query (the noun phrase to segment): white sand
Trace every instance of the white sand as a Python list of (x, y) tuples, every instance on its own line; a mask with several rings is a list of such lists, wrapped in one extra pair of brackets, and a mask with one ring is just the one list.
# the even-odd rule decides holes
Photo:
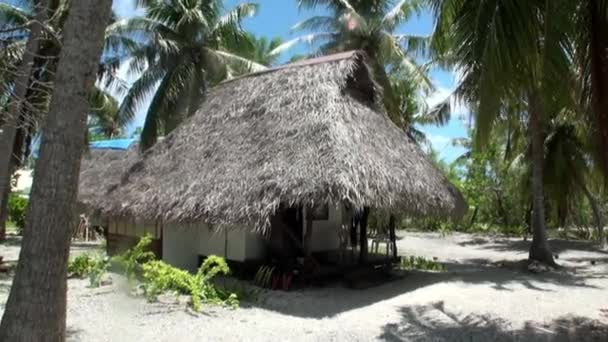
[[(406, 233), (399, 242), (400, 254), (436, 257), (447, 264), (449, 271), (441, 274), (425, 273), (409, 273), (402, 279), (365, 290), (350, 290), (337, 286), (288, 293), (277, 291), (262, 293), (258, 302), (233, 310), (215, 307), (205, 307), (202, 313), (195, 314), (179, 305), (148, 303), (144, 299), (129, 297), (116, 280), (114, 285), (89, 290), (86, 280), (69, 280), (68, 327), (70, 341), (168, 341), (235, 340), (258, 341), (276, 340), (287, 341), (368, 341), (372, 340), (411, 341), (608, 341), (608, 253), (594, 250), (588, 243), (553, 241), (553, 246), (566, 270), (539, 275), (523, 272), (512, 262), (526, 257), (527, 243), (513, 239), (493, 240), (459, 233), (443, 238), (436, 234)], [(3, 310), (10, 279), (0, 277), (0, 314)], [(0, 255), (16, 257), (18, 248), (0, 245)]]

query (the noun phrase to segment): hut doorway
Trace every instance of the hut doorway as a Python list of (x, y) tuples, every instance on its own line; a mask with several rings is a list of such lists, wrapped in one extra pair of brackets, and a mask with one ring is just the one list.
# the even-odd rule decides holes
[(285, 209), (282, 213), (285, 224), (290, 236), (291, 246), (294, 250), (301, 250), (301, 246), (303, 246), (303, 227), (304, 223), (303, 218), (302, 207), (290, 207)]
[(294, 258), (304, 256), (303, 241), (304, 223), (302, 206), (293, 207), (282, 206), (271, 219), (271, 234), (270, 241), (272, 257), (279, 259), (290, 258)]

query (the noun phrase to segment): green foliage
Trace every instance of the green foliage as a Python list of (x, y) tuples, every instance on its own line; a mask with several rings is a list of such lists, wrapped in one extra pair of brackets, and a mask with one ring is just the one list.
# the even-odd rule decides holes
[(400, 263), (401, 269), (408, 270), (420, 270), (427, 271), (444, 272), (448, 270), (444, 265), (433, 260), (428, 259), (423, 257), (411, 256), (403, 256)]
[[(412, 95), (419, 90), (428, 94), (435, 89), (428, 75), (428, 64), (419, 63), (428, 59), (428, 37), (412, 34), (396, 33), (400, 27), (422, 11), (422, 1), (394, 1), (386, 0), (364, 1), (300, 0), (298, 5), (303, 8), (324, 8), (323, 14), (313, 16), (295, 25), (291, 30), (307, 32), (302, 36), (287, 42), (273, 50), (277, 53), (286, 50), (299, 43), (305, 43), (315, 48), (318, 54), (328, 54), (353, 50), (364, 50), (370, 58), (376, 80), (383, 88), (384, 104), (390, 118), (397, 125), (405, 129), (415, 113), (408, 112), (417, 106), (413, 102), (399, 98), (397, 93), (403, 91), (403, 85), (390, 80), (388, 74), (398, 74), (405, 75), (406, 81), (415, 84), (415, 89), (405, 89)], [(442, 106), (444, 110), (433, 110), (432, 121), (440, 117), (447, 117), (446, 107)], [(425, 115), (432, 112), (423, 111)], [(393, 89), (393, 85), (399, 89)]]
[(88, 254), (81, 254), (70, 261), (68, 265), (68, 276), (73, 277), (82, 277), (86, 276), (93, 263), (93, 257)]
[(142, 8), (144, 15), (117, 21), (108, 27), (106, 33), (106, 50), (110, 55), (114, 54), (128, 58), (129, 71), (140, 75), (128, 90), (119, 108), (118, 117), (132, 119), (144, 103), (146, 98), (151, 94), (151, 102), (147, 109), (146, 119), (143, 126), (140, 142), (140, 147), (144, 149), (152, 145), (160, 135), (168, 134), (184, 119), (194, 114), (204, 99), (208, 88), (241, 72), (258, 71), (266, 68), (239, 55), (240, 51), (247, 50), (246, 45), (250, 46), (254, 44), (242, 28), (240, 23), (246, 18), (256, 14), (258, 7), (256, 3), (240, 3), (230, 9), (224, 10), (223, 1), (218, 0), (198, 1), (177, 0), (173, 1), (138, 1), (137, 6)]
[(124, 273), (130, 281), (134, 281), (141, 270), (141, 265), (155, 258), (153, 253), (148, 250), (149, 246), (152, 242), (152, 238), (149, 234), (145, 234), (138, 242), (135, 246), (121, 254), (112, 257), (112, 263), (118, 266)]
[(28, 203), (28, 199), (20, 196), (17, 194), (9, 194), (8, 210), (8, 214), (9, 220), (13, 222), (17, 228), (20, 234), (26, 223), (26, 214)]
[(68, 276), (81, 278), (88, 277), (89, 281), (91, 287), (99, 287), (100, 285), (101, 279), (108, 269), (109, 263), (109, 259), (100, 255), (81, 254), (69, 262), (68, 267)]
[(151, 298), (156, 298), (159, 294), (170, 291), (191, 296), (192, 308), (196, 311), (200, 310), (201, 303), (205, 303), (218, 304), (230, 306), (238, 306), (239, 302), (238, 296), (234, 293), (227, 292), (217, 287), (211, 280), (218, 275), (228, 275), (230, 272), (228, 265), (223, 258), (215, 256), (209, 256), (200, 267), (195, 275), (188, 272), (171, 266), (162, 261), (155, 260), (147, 262), (143, 266), (143, 283), (142, 285), (147, 296)]

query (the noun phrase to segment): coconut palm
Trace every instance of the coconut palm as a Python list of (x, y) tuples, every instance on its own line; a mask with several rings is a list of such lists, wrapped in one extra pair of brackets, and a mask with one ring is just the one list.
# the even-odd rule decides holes
[(574, 106), (571, 94), (572, 68), (568, 49), (564, 48), (567, 32), (559, 28), (570, 20), (568, 12), (574, 6), (571, 1), (564, 0), (548, 1), (533, 1), (431, 0), (437, 21), (433, 45), (450, 63), (462, 73), (462, 80), (456, 92), (457, 97), (470, 104), (474, 111), (476, 129), (475, 146), (481, 148), (487, 141), (494, 124), (499, 117), (510, 114), (509, 108), (525, 106), (526, 125), (530, 139), (532, 168), (533, 212), (532, 226), (534, 234), (530, 252), (530, 259), (551, 264), (555, 264), (547, 242), (545, 222), (545, 205), (543, 181), (545, 128), (546, 120), (561, 108)]
[(445, 100), (435, 106), (431, 107), (426, 103), (424, 95), (424, 89), (421, 89), (421, 84), (416, 82), (414, 74), (409, 70), (402, 68), (393, 68), (390, 71), (389, 81), (394, 93), (398, 111), (398, 115), (401, 119), (403, 124), (403, 128), (410, 138), (419, 144), (428, 144), (425, 133), (420, 130), (420, 126), (429, 125), (443, 126), (449, 122), (451, 111), (449, 97)]
[(263, 36), (257, 37), (249, 33), (247, 35), (252, 44), (242, 44), (233, 51), (241, 56), (259, 64), (270, 67), (277, 64), (280, 55), (271, 53), (274, 50), (282, 44), (283, 40), (279, 37), (269, 39)]
[(122, 48), (128, 51), (130, 60), (128, 62), (129, 73), (140, 74), (130, 88), (119, 108), (121, 114), (132, 119), (150, 94), (152, 99), (148, 109), (141, 136), (140, 146), (145, 149), (153, 144), (159, 135), (166, 134), (173, 130), (184, 118), (193, 114), (203, 100), (207, 88), (225, 79), (233, 76), (244, 68), (248, 70), (263, 70), (263, 66), (231, 52), (229, 47), (251, 43), (240, 26), (243, 19), (256, 13), (257, 5), (252, 3), (243, 3), (227, 11), (223, 10), (221, 0), (201, 0), (197, 1), (183, 0), (168, 1), (158, 0), (139, 0), (136, 4), (144, 10), (144, 16), (120, 20), (109, 27), (107, 31), (107, 45), (119, 50)]
[[(67, 0), (55, 0), (44, 2), (48, 20), (42, 21), (42, 28), (32, 60), (24, 95), (17, 97), (25, 99), (19, 106), (18, 115), (7, 116), (3, 109), (0, 122), (5, 121), (15, 128), (14, 134), (0, 134), (0, 179), (8, 179), (15, 168), (19, 166), (29, 154), (31, 142), (38, 131), (42, 116), (46, 112), (53, 89), (54, 77), (58, 63), (58, 56), (62, 45), (61, 32), (67, 17), (69, 8)], [(25, 58), (24, 52), (31, 28), (35, 21), (33, 8), (37, 5), (38, 1), (24, 1), (19, 6), (0, 3), (0, 27), (7, 33), (0, 35), (0, 96), (4, 107), (14, 99), (12, 90), (17, 75), (15, 71)], [(95, 94), (102, 94), (91, 98), (92, 114), (104, 112), (107, 117), (111, 108), (108, 95), (97, 89)], [(111, 59), (103, 58), (99, 69), (108, 81), (115, 81), (116, 77), (111, 77), (114, 70)], [(0, 232), (3, 228), (6, 209), (6, 201), (0, 201)], [(7, 198), (10, 187), (0, 187), (0, 198)], [(122, 117), (116, 117), (117, 121), (123, 126), (127, 121)]]
[(608, 67), (608, 56), (605, 52), (608, 48), (608, 0), (585, 0), (576, 2), (574, 9), (569, 8), (565, 10), (572, 10), (568, 13), (571, 21), (564, 29), (569, 30), (571, 34), (576, 63), (579, 73), (581, 85), (580, 99), (590, 118), (591, 127), (596, 138), (596, 144), (594, 149), (595, 155), (600, 162), (604, 175), (608, 175)]
[(392, 120), (401, 127), (407, 126), (408, 118), (401, 117), (400, 104), (391, 86), (391, 82), (387, 74), (387, 68), (398, 68), (406, 70), (410, 75), (410, 79), (418, 84), (427, 92), (431, 92), (434, 88), (427, 74), (428, 67), (419, 65), (416, 58), (425, 56), (428, 44), (428, 37), (396, 33), (397, 28), (422, 10), (423, 1), (415, 0), (402, 0), (398, 1), (386, 0), (369, 1), (357, 0), (298, 0), (299, 8), (311, 8), (324, 7), (329, 11), (328, 15), (313, 16), (293, 26), (293, 31), (315, 31), (289, 41), (274, 50), (275, 54), (299, 43), (307, 43), (317, 48), (319, 54), (326, 54), (350, 50), (360, 49), (366, 52), (373, 64), (376, 79), (384, 88), (384, 104)]
[(590, 140), (590, 132), (584, 129), (585, 125), (575, 125), (565, 120), (569, 118), (563, 118), (551, 124), (550, 131), (545, 142), (546, 158), (545, 178), (548, 191), (551, 195), (550, 199), (554, 202), (560, 217), (560, 221), (564, 221), (569, 208), (580, 202), (581, 197), (586, 197), (591, 208), (598, 235), (598, 240), (603, 247), (606, 242), (603, 235), (603, 216), (598, 199), (591, 189), (593, 189), (595, 168), (590, 162), (589, 144), (582, 142)]
[(123, 135), (125, 126), (124, 121), (120, 116), (118, 109), (119, 105), (118, 101), (112, 96), (106, 92), (95, 89), (94, 90), (91, 101), (91, 111), (89, 115), (89, 132), (96, 135), (100, 135), (109, 139), (121, 136)]

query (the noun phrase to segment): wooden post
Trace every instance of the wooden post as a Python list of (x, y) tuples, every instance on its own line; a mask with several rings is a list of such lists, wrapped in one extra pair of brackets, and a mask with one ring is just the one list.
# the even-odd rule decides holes
[(307, 206), (306, 209), (306, 229), (304, 237), (304, 241), (305, 255), (306, 257), (310, 257), (312, 254), (312, 247), (311, 245), (312, 237), (313, 223), (312, 225), (313, 219), (313, 210), (314, 210), (312, 206)]
[(391, 213), (389, 220), (389, 234), (390, 242), (392, 246), (393, 254), (393, 259), (397, 259), (397, 255), (398, 255), (397, 251), (396, 238), (396, 233), (395, 231), (396, 227), (395, 216)]
[(367, 224), (369, 212), (369, 207), (365, 207), (362, 214), (360, 224), (360, 249), (359, 264), (362, 265), (367, 263), (368, 255), (368, 249), (367, 228)]

